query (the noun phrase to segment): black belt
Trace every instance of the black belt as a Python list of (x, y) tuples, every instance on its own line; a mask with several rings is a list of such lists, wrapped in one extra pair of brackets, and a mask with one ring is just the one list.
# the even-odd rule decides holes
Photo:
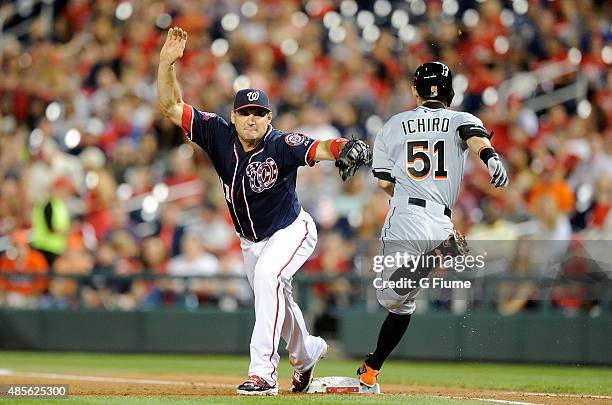
[[(420, 206), (424, 208), (426, 208), (427, 202), (426, 200), (418, 198), (410, 197), (408, 199), (408, 204)], [(445, 206), (444, 209), (444, 215), (445, 215), (450, 218), (451, 218), (452, 210)]]

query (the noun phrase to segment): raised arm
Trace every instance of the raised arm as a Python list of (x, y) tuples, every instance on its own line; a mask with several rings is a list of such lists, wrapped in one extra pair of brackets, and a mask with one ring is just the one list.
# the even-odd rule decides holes
[(182, 57), (185, 47), (187, 39), (187, 32), (180, 28), (176, 27), (169, 29), (166, 40), (160, 52), (160, 59), (158, 69), (157, 86), (159, 107), (164, 115), (168, 118), (176, 125), (180, 127), (182, 123), (183, 102), (175, 71), (175, 62)]

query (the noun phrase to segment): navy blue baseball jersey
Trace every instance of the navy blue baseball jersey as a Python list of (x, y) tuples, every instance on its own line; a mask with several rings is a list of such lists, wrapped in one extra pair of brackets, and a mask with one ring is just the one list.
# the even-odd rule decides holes
[(315, 165), (314, 156), (318, 142), (300, 133), (285, 133), (270, 126), (264, 137), (254, 149), (245, 152), (237, 134), (235, 127), (216, 114), (201, 111), (184, 103), (182, 122), (182, 126), (189, 139), (201, 147), (209, 156), (221, 181), (226, 200), (236, 231), (242, 236), (253, 241), (259, 241), (286, 227), (295, 221), (301, 209), (295, 189), (298, 166)]

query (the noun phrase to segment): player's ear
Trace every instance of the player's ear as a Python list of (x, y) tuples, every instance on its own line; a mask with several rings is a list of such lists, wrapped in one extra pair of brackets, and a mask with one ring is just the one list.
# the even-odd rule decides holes
[(235, 125), (235, 114), (236, 114), (234, 110), (232, 110), (230, 116), (231, 123)]
[(269, 124), (271, 123), (272, 117), (272, 112), (269, 112), (266, 116), (268, 123)]
[(419, 96), (415, 86), (413, 86), (415, 85), (411, 86), (412, 94), (415, 99)]

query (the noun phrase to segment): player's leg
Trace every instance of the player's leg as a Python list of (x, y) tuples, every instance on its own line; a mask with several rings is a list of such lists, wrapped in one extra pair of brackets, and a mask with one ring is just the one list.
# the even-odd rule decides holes
[[(375, 350), (371, 354), (367, 355), (363, 364), (357, 371), (361, 383), (369, 387), (373, 387), (377, 383), (377, 378), (382, 368), (383, 364), (402, 339), (410, 323), (411, 316), (416, 307), (414, 299), (418, 293), (418, 288), (410, 289), (396, 290), (389, 288), (377, 289), (377, 297), (380, 304), (386, 308), (389, 312), (381, 326)], [(389, 272), (383, 272), (382, 276), (383, 280), (404, 278), (412, 280), (418, 285), (418, 280), (423, 276), (423, 272), (418, 271), (412, 272), (409, 267)]]
[[(291, 281), (292, 277), (284, 278), (283, 292), (285, 297), (285, 316), (281, 331), (281, 335), (285, 341), (291, 364), (294, 368), (292, 391), (297, 392), (304, 392), (308, 387), (312, 379), (314, 366), (327, 352), (327, 344), (322, 338), (310, 335), (307, 329), (302, 312), (293, 297)], [(286, 275), (295, 274), (312, 253), (316, 244), (317, 238), (316, 226), (308, 213), (303, 210), (298, 219), (305, 220), (308, 225), (310, 242), (308, 246), (312, 249), (305, 249), (299, 253), (300, 257), (286, 269)], [(272, 241), (272, 244), (283, 241), (285, 237), (282, 232)]]
[[(416, 309), (415, 299), (419, 291), (420, 280), (427, 277), (432, 268), (421, 263), (417, 265), (413, 262), (397, 269), (392, 268), (385, 268), (379, 276), (384, 280), (410, 280), (415, 288), (381, 288), (377, 290), (377, 297), (380, 304), (390, 312), (381, 326), (375, 351), (366, 357), (364, 364), (358, 369), (360, 380), (364, 385), (371, 386), (375, 384), (383, 364), (402, 339), (410, 323), (411, 315)], [(449, 236), (452, 229), (452, 224), (447, 216), (435, 216), (417, 206), (419, 216), (412, 212), (407, 212), (406, 207), (397, 207), (395, 213), (398, 214), (393, 224), (388, 220), (382, 234), (381, 255), (393, 256), (397, 253), (406, 253), (410, 256), (419, 256), (434, 249)]]
[(316, 351), (313, 346), (314, 342), (306, 327), (302, 312), (293, 298), (291, 283), (286, 283), (283, 289), (285, 297), (285, 316), (281, 331), (281, 335), (286, 342), (286, 348), (289, 354), (290, 361), (293, 367), (301, 371), (308, 369), (314, 361), (309, 354)]
[[(309, 337), (305, 327), (301, 313), (296, 305), (287, 305), (286, 285), (290, 283), (291, 278), (311, 254), (316, 243), (316, 229), (310, 216), (305, 217), (301, 215), (292, 225), (277, 232), (268, 240), (255, 267), (254, 282), (256, 321), (251, 341), (251, 364), (249, 368), (249, 375), (257, 375), (266, 380), (270, 385), (275, 386), (277, 382), (277, 367), (279, 360), (278, 347), (287, 311), (291, 312), (295, 321), (291, 333), (300, 338), (302, 344), (306, 345), (306, 353), (310, 349), (307, 344)], [(295, 342), (293, 336), (289, 336), (289, 340)]]
[[(327, 346), (321, 338), (311, 336), (307, 330), (303, 315), (300, 308), (293, 298), (292, 277), (284, 278), (283, 292), (285, 297), (285, 316), (281, 331), (281, 335), (287, 344), (286, 348), (289, 353), (290, 361), (295, 369), (302, 372), (310, 369), (319, 358), (323, 351), (326, 351)], [(310, 242), (308, 248), (300, 252), (300, 257), (295, 260), (291, 268), (287, 268), (284, 273), (292, 276), (303, 264), (310, 256), (314, 250), (318, 238), (316, 226), (309, 214), (303, 211), (298, 219), (305, 220), (308, 225)], [(271, 242), (274, 243), (280, 242), (284, 239), (281, 232), (278, 238)]]
[[(243, 255), (245, 272), (251, 288), (255, 290), (254, 281), (255, 268), (267, 241), (263, 241), (257, 243), (241, 238), (241, 247)], [(236, 393), (244, 395), (276, 395), (278, 392), (278, 388), (257, 375), (251, 375), (249, 372), (249, 378), (239, 386)]]
[(252, 289), (253, 287), (253, 280), (254, 276), (255, 266), (263, 248), (265, 244), (261, 242), (259, 243), (252, 242), (241, 237), (240, 243), (243, 256), (244, 269), (249, 283)]
[(302, 392), (307, 390), (312, 380), (314, 367), (317, 362), (326, 355), (328, 347), (326, 342), (322, 338), (310, 335), (307, 330), (301, 310), (293, 298), (291, 284), (287, 283), (284, 288), (286, 308), (284, 321), (281, 334), (286, 343), (286, 348), (289, 353), (290, 362), (294, 368), (292, 387), (292, 392)]
[(389, 312), (381, 327), (378, 338), (376, 349), (366, 361), (370, 366), (376, 370), (380, 370), (384, 362), (400, 341), (404, 335), (409, 325), (411, 317), (411, 314), (398, 314), (391, 312)]
[[(422, 266), (414, 266), (415, 261), (409, 261), (406, 265), (398, 268), (394, 265), (385, 268), (378, 276), (384, 281), (410, 280), (414, 287), (398, 288), (387, 288), (383, 286), (377, 290), (377, 299), (389, 312), (380, 329), (376, 347), (373, 353), (369, 354), (361, 367), (357, 370), (361, 383), (371, 387), (375, 385), (383, 364), (402, 339), (410, 323), (411, 315), (416, 308), (415, 299), (418, 293), (420, 280), (428, 275), (429, 269)], [(424, 251), (428, 251), (431, 240), (440, 236), (432, 234), (431, 222), (425, 212), (417, 214), (407, 207), (396, 207), (390, 211), (382, 231), (380, 255), (385, 256), (395, 257), (397, 253), (401, 255), (407, 254), (408, 258), (417, 257)]]
[[(286, 348), (289, 353), (290, 362), (294, 369), (292, 388), (292, 392), (302, 392), (307, 390), (312, 380), (314, 367), (318, 360), (325, 356), (327, 352), (327, 344), (322, 338), (310, 335), (307, 329), (302, 312), (293, 297), (291, 281), (292, 277), (285, 281), (283, 290), (285, 297), (285, 317), (281, 331), (281, 335), (286, 342)], [(312, 251), (304, 251), (305, 255), (300, 258), (301, 263), (295, 262), (298, 270), (313, 252), (317, 239), (316, 227), (310, 215), (303, 211), (299, 217), (307, 221), (309, 228), (313, 231), (309, 234), (312, 239)]]

